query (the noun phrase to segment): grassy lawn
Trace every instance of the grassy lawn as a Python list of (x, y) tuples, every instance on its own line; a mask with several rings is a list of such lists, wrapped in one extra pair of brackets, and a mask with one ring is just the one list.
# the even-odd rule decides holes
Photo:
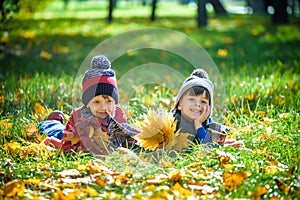
[[(0, 62), (0, 104), (0, 198), (23, 199), (76, 199), (80, 198), (121, 199), (268, 199), (297, 199), (300, 195), (300, 150), (299, 146), (300, 112), (300, 51), (299, 18), (290, 17), (290, 25), (272, 26), (270, 16), (256, 15), (241, 15), (215, 16), (210, 12), (209, 25), (205, 28), (196, 28), (195, 9), (186, 5), (164, 2), (158, 4), (158, 19), (154, 22), (149, 22), (150, 6), (142, 6), (135, 2), (120, 2), (114, 12), (115, 20), (110, 24), (105, 20), (107, 5), (104, 1), (71, 1), (66, 10), (62, 1), (55, 1), (47, 7), (31, 16), (22, 14), (6, 24), (2, 24)], [(87, 55), (101, 42), (127, 32), (149, 27), (160, 27), (180, 32), (199, 43), (207, 52), (218, 68), (227, 94), (224, 100), (228, 108), (223, 122), (232, 128), (227, 137), (244, 141), (246, 148), (221, 147), (210, 149), (204, 146), (193, 146), (191, 153), (179, 153), (175, 158), (164, 152), (156, 159), (146, 160), (142, 156), (138, 159), (115, 152), (111, 155), (99, 159), (85, 153), (73, 154), (59, 154), (37, 145), (45, 136), (37, 132), (37, 123), (52, 110), (58, 109), (69, 115), (73, 107), (72, 91), (77, 72)], [(184, 60), (168, 52), (141, 50), (129, 51), (111, 63), (119, 79), (138, 66), (158, 60), (178, 72), (183, 76), (188, 76), (194, 68)], [(161, 107), (170, 111), (173, 104), (172, 98), (176, 95), (176, 91), (159, 84), (149, 84), (136, 89), (126, 109), (130, 124), (140, 120), (141, 115), (151, 108)], [(171, 78), (167, 83), (171, 84), (177, 81)], [(123, 92), (121, 98), (127, 97)], [(158, 73), (163, 78), (167, 77)]]

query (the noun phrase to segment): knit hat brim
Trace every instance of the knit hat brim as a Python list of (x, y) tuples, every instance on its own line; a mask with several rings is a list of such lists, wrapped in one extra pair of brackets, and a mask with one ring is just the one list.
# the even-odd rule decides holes
[(97, 84), (89, 87), (83, 93), (82, 97), (82, 101), (84, 105), (87, 105), (90, 101), (92, 99), (96, 96), (101, 95), (107, 95), (113, 98), (116, 104), (118, 104), (119, 100), (119, 93), (117, 89), (112, 84), (102, 83), (101, 84)]

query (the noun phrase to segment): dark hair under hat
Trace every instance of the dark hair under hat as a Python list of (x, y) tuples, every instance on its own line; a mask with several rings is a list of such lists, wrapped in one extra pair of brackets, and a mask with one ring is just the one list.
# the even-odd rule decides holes
[(115, 73), (111, 68), (111, 64), (107, 57), (103, 56), (104, 55), (100, 55), (92, 58), (91, 65), (92, 69), (85, 72), (82, 82), (82, 101), (84, 105), (87, 105), (92, 98), (99, 95), (106, 95), (110, 96), (115, 100), (116, 104), (119, 102), (119, 95)]

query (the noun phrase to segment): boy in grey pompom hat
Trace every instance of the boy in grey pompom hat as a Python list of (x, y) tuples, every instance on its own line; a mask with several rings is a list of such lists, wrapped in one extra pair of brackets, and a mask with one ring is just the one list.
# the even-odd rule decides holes
[(175, 102), (174, 112), (174, 116), (177, 121), (177, 131), (179, 128), (181, 133), (189, 133), (193, 136), (189, 136), (189, 140), (200, 143), (205, 143), (210, 142), (211, 138), (206, 133), (206, 129), (211, 122), (211, 118), (213, 107), (213, 90), (214, 88), (212, 82), (209, 80), (208, 75), (203, 69), (195, 69), (191, 74), (183, 83), (177, 94)]

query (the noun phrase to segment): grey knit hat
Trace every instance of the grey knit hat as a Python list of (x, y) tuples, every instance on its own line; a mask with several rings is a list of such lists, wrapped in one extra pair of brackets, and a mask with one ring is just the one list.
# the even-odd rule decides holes
[(115, 73), (111, 68), (111, 64), (107, 57), (103, 56), (104, 55), (100, 55), (92, 58), (91, 63), (91, 67), (92, 69), (85, 72), (82, 82), (82, 101), (84, 105), (87, 105), (92, 98), (99, 95), (106, 95), (110, 96), (115, 100), (116, 104), (119, 102), (119, 95)]
[(207, 74), (204, 70), (200, 69), (196, 69), (183, 83), (176, 97), (175, 104), (175, 110), (177, 110), (177, 108), (178, 104), (184, 93), (193, 87), (198, 86), (205, 88), (209, 93), (210, 99), (209, 98), (209, 103), (211, 110), (210, 116), (211, 114), (212, 116), (213, 106), (213, 90), (214, 88), (212, 82), (208, 79), (208, 75)]

